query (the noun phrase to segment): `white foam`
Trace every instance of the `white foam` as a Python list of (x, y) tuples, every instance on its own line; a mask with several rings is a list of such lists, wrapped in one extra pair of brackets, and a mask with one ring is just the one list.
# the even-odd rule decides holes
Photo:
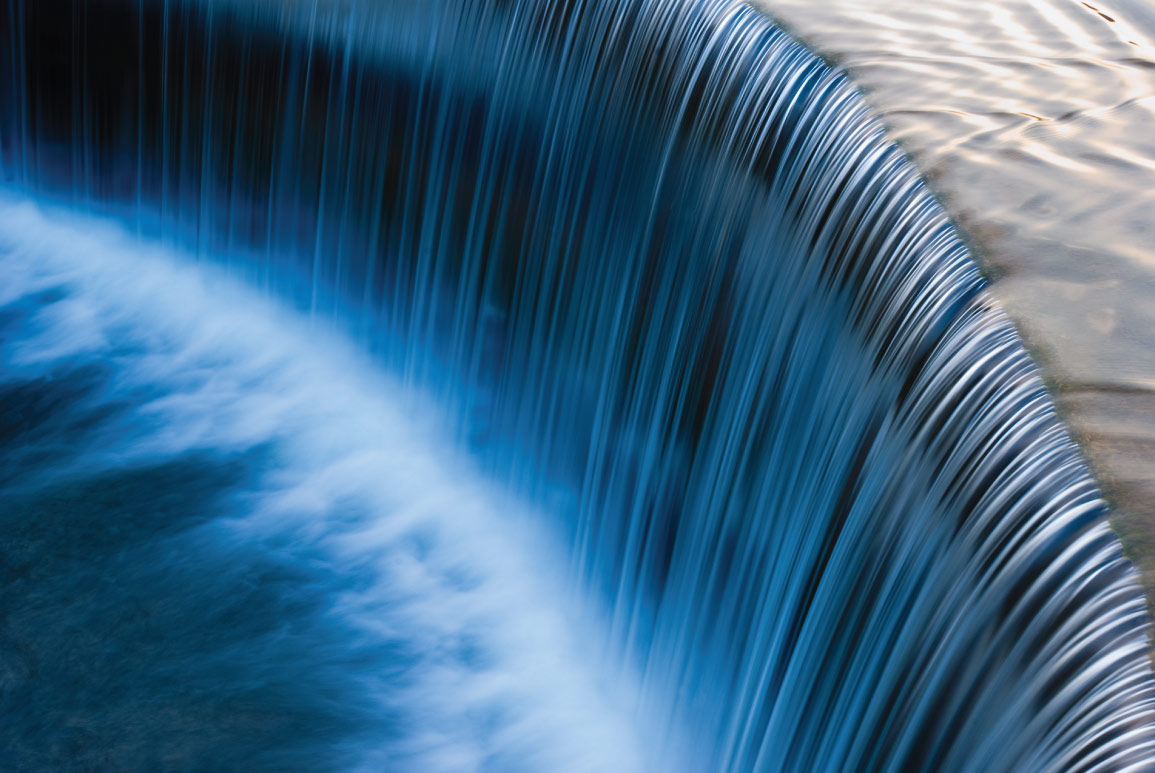
[[(105, 450), (119, 459), (200, 449), (247, 448), (274, 441), (279, 461), (249, 506), (250, 516), (215, 523), (220, 539), (260, 540), (274, 533), (308, 543), (359, 582), (329, 601), (335, 613), (369, 638), (418, 642), (419, 659), (401, 692), (367, 672), (365, 686), (406, 716), (410, 730), (402, 753), (421, 771), (493, 769), (622, 771), (642, 768), (643, 747), (630, 707), (636, 687), (616, 669), (605, 669), (592, 654), (599, 622), (589, 610), (575, 609), (551, 568), (565, 565), (559, 550), (529, 515), (486, 481), (438, 433), (438, 419), (336, 335), (251, 292), (220, 272), (136, 240), (104, 220), (56, 212), (7, 195), (0, 199), (0, 297), (66, 288), (66, 300), (44, 306), (35, 322), (36, 335), (3, 354), (7, 368), (35, 369), (63, 356), (105, 357), (112, 342), (131, 338), (139, 354), (117, 368), (127, 390), (135, 383), (165, 384), (165, 395), (138, 407), (140, 414), (156, 419), (155, 430)], [(365, 770), (399, 754), (394, 748), (364, 751)]]

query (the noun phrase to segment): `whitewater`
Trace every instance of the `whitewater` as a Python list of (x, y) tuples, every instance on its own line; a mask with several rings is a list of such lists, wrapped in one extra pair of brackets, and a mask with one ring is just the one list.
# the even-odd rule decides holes
[(599, 667), (590, 613), (561, 587), (557, 536), (478, 473), (420, 398), (385, 375), (341, 334), (245, 289), (222, 271), (136, 239), (115, 223), (64, 213), (6, 193), (0, 201), (0, 442), (2, 450), (4, 653), (0, 758), (7, 768), (197, 769), (638, 770), (643, 756), (629, 711), (629, 674)]

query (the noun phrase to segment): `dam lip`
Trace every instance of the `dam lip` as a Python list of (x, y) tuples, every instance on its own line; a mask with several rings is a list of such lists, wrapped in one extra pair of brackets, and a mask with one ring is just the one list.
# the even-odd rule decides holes
[[(797, 0), (748, 0), (796, 40), (850, 79), (886, 132), (888, 139), (901, 149), (955, 227), (988, 283), (988, 290), (1012, 320), (1022, 342), (1042, 374), (1056, 411), (1081, 451), (1111, 507), (1111, 522), (1129, 557), (1142, 571), (1150, 610), (1155, 614), (1155, 417), (1152, 412), (1144, 424), (1128, 433), (1111, 428), (1135, 416), (1139, 407), (1086, 408), (1087, 397), (1098, 395), (1100, 404), (1129, 396), (1155, 405), (1155, 371), (1149, 365), (1145, 377), (1123, 377), (1110, 381), (1096, 380), (1086, 369), (1099, 357), (1089, 349), (1073, 349), (1056, 326), (1006, 290), (1007, 284), (1018, 277), (1048, 276), (1039, 264), (1052, 256), (1040, 254), (1046, 232), (1035, 229), (1033, 246), (1006, 229), (1013, 216), (988, 215), (975, 203), (994, 179), (976, 184), (957, 168), (976, 162), (927, 148), (943, 133), (895, 115), (911, 105), (896, 89), (897, 78), (881, 62), (887, 50), (911, 42), (890, 30), (899, 40), (874, 37), (885, 30), (877, 18), (868, 18), (867, 11), (887, 18), (890, 12), (874, 10), (850, 0), (816, 13)], [(1118, 458), (1124, 448), (1142, 448), (1152, 472), (1138, 475)], [(948, 82), (924, 97), (942, 107), (950, 103)], [(1138, 361), (1146, 360), (1149, 348), (1139, 339), (1129, 349)], [(1102, 252), (1118, 263), (1130, 261), (1126, 254), (1105, 247)], [(1137, 57), (1131, 65), (1141, 70), (1154, 65), (1149, 57)], [(925, 7), (948, 9), (952, 3), (932, 0)], [(836, 20), (834, 33), (817, 20)], [(1154, 21), (1135, 13), (1140, 28)], [(870, 67), (860, 67), (860, 60), (869, 50)], [(1155, 283), (1147, 301), (1155, 306)], [(1115, 19), (1127, 17), (1126, 11), (1114, 10)], [(962, 25), (957, 32), (964, 39), (969, 31)], [(1067, 316), (1073, 319), (1080, 313), (1077, 305)], [(1054, 250), (1063, 251), (1066, 245), (1052, 242)], [(1004, 174), (1012, 176), (1017, 168), (1012, 164)], [(992, 103), (1005, 94), (992, 94)], [(1120, 296), (1121, 303), (1136, 303)], [(1083, 372), (1072, 372), (1071, 363)]]

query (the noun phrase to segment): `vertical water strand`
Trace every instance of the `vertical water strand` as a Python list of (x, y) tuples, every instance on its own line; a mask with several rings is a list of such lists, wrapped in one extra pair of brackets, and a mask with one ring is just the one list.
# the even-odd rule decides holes
[[(156, 161), (159, 183), (156, 188), (158, 230), (165, 239), (164, 230), (160, 225), (170, 221), (168, 213), (168, 183), (170, 171), (170, 144), (169, 111), (170, 99), (169, 91), (170, 75), (170, 1), (166, 0), (162, 5), (162, 16), (160, 24), (160, 65), (159, 96), (160, 128), (158, 141), (159, 147), (159, 157)], [(140, 146), (144, 146), (145, 138), (142, 134), (139, 138)], [(146, 67), (146, 62), (142, 58), (141, 65), (142, 69)], [(141, 173), (145, 173), (143, 157)]]

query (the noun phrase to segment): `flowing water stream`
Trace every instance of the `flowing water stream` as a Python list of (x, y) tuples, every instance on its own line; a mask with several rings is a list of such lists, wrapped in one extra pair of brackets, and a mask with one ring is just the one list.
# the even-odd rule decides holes
[(1142, 770), (1155, 755), (1145, 601), (1077, 449), (1056, 417), (1040, 377), (944, 213), (849, 82), (746, 4), (726, 1), (374, 3), (5, 0), (0, 26), (0, 168), (11, 191), (0, 210), (3, 346), (2, 712), (11, 767), (35, 769), (438, 770)]

